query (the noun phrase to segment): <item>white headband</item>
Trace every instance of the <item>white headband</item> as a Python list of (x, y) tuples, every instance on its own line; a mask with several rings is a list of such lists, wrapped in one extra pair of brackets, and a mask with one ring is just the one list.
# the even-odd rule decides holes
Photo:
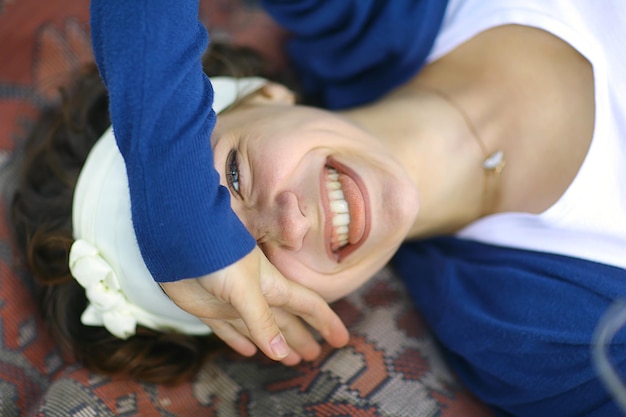
[[(73, 228), (75, 241), (69, 253), (69, 267), (72, 275), (86, 290), (88, 305), (80, 318), (84, 325), (103, 326), (115, 336), (125, 339), (135, 334), (137, 324), (160, 331), (172, 331), (193, 335), (211, 334), (211, 329), (194, 316), (184, 311), (168, 298), (150, 274), (141, 255), (132, 224), (130, 198), (126, 170), (123, 158), (119, 151), (111, 127), (96, 143), (90, 152), (77, 180), (73, 202)], [(236, 79), (229, 77), (216, 77), (211, 79), (215, 93), (213, 107), (217, 114), (232, 105), (236, 100), (257, 90), (268, 81), (257, 77)]]

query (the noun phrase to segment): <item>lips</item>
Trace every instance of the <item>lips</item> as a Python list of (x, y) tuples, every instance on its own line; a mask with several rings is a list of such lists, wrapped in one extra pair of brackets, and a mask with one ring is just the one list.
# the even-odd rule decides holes
[(353, 171), (332, 158), (328, 158), (322, 174), (322, 200), (325, 216), (325, 226), (326, 246), (330, 256), (340, 262), (357, 249), (364, 243), (368, 236), (370, 227), (369, 208), (369, 200), (366, 188), (360, 177)]

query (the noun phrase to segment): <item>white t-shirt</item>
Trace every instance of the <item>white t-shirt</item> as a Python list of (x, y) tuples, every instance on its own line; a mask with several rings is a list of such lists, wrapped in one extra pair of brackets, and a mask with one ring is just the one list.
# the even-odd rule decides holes
[(506, 24), (518, 24), (540, 28), (557, 36), (572, 46), (592, 64), (595, 84), (595, 126), (590, 148), (574, 180), (555, 204), (540, 214), (519, 213), (515, 212), (490, 215), (471, 224), (457, 233), (460, 237), (498, 245), (566, 255), (626, 268), (626, 3), (620, 0), (450, 0), (442, 27), (428, 60), (433, 61), (484, 30)]

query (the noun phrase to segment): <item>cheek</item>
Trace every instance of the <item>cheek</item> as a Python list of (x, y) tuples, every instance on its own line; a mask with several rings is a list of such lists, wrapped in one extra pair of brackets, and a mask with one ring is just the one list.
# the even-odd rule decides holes
[(309, 265), (300, 258), (298, 253), (288, 251), (263, 249), (270, 262), (288, 279), (316, 292), (329, 302), (335, 301), (353, 292), (366, 282), (387, 263), (388, 257), (385, 253), (385, 259), (379, 258), (372, 262), (372, 258), (349, 265), (335, 265), (327, 270)]
[(261, 248), (269, 260), (281, 273), (284, 277), (318, 293), (324, 296), (328, 291), (332, 291), (332, 285), (329, 285), (328, 278), (326, 275), (314, 270), (310, 268), (299, 259), (294, 252), (273, 248), (268, 245), (262, 245)]

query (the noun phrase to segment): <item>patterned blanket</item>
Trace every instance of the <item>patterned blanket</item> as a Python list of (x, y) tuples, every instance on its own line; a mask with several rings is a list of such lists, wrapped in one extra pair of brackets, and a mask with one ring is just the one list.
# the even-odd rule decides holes
[[(0, 218), (0, 415), (5, 416), (285, 416), (450, 416), (483, 417), (492, 414), (460, 386), (443, 361), (429, 332), (411, 305), (401, 284), (390, 269), (385, 269), (361, 291), (333, 305), (351, 330), (352, 338), (347, 348), (336, 350), (325, 346), (321, 358), (289, 369), (261, 357), (243, 358), (231, 352), (220, 353), (189, 383), (173, 387), (141, 383), (121, 377), (106, 377), (92, 373), (61, 354), (48, 334), (34, 304), (31, 281), (11, 243), (5, 218), (3, 214)], [(11, 163), (40, 107), (58, 100), (58, 89), (76, 67), (93, 59), (89, 43), (88, 0), (0, 0), (0, 183), (5, 200), (10, 193), (13, 177)], [(201, 14), (213, 37), (253, 46), (269, 57), (277, 65), (285, 65), (280, 45), (286, 35), (250, 0), (207, 0), (201, 2)]]

